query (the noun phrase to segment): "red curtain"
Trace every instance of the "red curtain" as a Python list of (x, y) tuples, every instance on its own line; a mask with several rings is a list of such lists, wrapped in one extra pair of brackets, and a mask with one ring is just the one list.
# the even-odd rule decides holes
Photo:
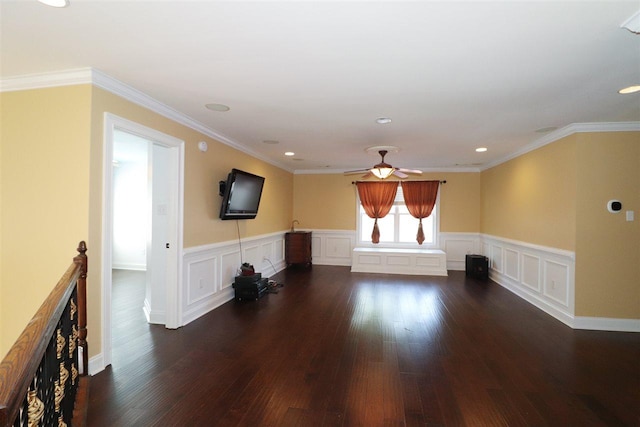
[(419, 224), (417, 236), (417, 240), (420, 245), (424, 242), (425, 238), (422, 226), (422, 219), (430, 216), (436, 203), (439, 186), (439, 181), (405, 181), (401, 182), (405, 204), (412, 216), (419, 219)]
[(366, 213), (370, 218), (374, 218), (374, 226), (372, 234), (372, 243), (378, 244), (380, 235), (376, 219), (385, 217), (391, 209), (396, 195), (398, 185), (397, 182), (389, 181), (387, 182), (356, 182), (359, 197), (362, 205)]

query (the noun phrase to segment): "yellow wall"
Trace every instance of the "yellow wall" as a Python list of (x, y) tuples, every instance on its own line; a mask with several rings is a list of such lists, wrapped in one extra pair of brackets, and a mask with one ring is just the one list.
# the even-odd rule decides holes
[[(545, 146), (488, 170), (482, 172), (482, 206), (481, 229), (482, 233), (575, 252), (576, 259), (575, 286), (575, 315), (583, 317), (604, 317), (628, 319), (640, 319), (640, 212), (640, 132), (609, 132), (605, 133), (577, 133)], [(624, 213), (610, 214), (605, 207), (609, 199), (623, 200), (623, 211), (635, 210), (636, 221), (626, 222)]]
[(571, 251), (575, 251), (576, 197), (576, 135), (572, 135), (482, 172), (481, 177), (481, 231), (486, 234)]
[(305, 229), (350, 230), (356, 230), (356, 204), (355, 188), (351, 183), (354, 178), (340, 174), (295, 174), (294, 178), (293, 197), (294, 202), (293, 213), (293, 218), (301, 222), (295, 227)]
[[(224, 180), (233, 166), (266, 177), (259, 215), (255, 220), (239, 222), (242, 238), (286, 230), (291, 222), (293, 182), (292, 174), (211, 139), (193, 130), (101, 89), (86, 85), (2, 93), (2, 124), (0, 189), (2, 212), (1, 220), (0, 293), (0, 357), (4, 355), (70, 263), (79, 240), (86, 240), (90, 259), (88, 279), (88, 305), (89, 357), (101, 353), (101, 295), (102, 197), (104, 113), (108, 112), (167, 134), (185, 141), (184, 246), (188, 247), (237, 239), (236, 221), (222, 221), (217, 218), (221, 201), (218, 193), (218, 181)], [(196, 148), (200, 140), (208, 141), (209, 150), (204, 154)]]
[[(577, 135), (578, 147), (577, 235), (576, 248), (576, 316), (630, 318), (640, 319), (640, 132), (585, 133)], [(623, 207), (622, 213), (613, 214), (608, 212), (606, 205), (610, 199), (621, 200)], [(625, 221), (626, 210), (634, 210), (635, 220), (631, 222)]]
[(0, 91), (0, 361), (6, 353), (3, 338), (4, 334), (2, 324), (2, 309), (3, 305), (2, 276), (2, 258), (1, 254), (3, 253), (2, 248), (2, 227), (3, 229), (2, 214), (3, 210), (2, 207), (3, 203), (2, 190), (3, 186), (2, 159), (3, 146), (2, 142), (3, 138), (3, 116), (4, 118), (3, 109), (3, 97)]
[(0, 255), (0, 329), (2, 333), (0, 356), (5, 354), (73, 260), (79, 240), (87, 240), (89, 195), (89, 149), (91, 86), (78, 86), (2, 93), (1, 128), (2, 163), (0, 168), (2, 188), (2, 213), (0, 229), (2, 251)]
[[(356, 189), (352, 183), (356, 178), (339, 174), (300, 174), (294, 176), (294, 198), (293, 218), (300, 220), (299, 228), (311, 229), (356, 230)], [(427, 173), (415, 179), (428, 180), (444, 180), (448, 182), (441, 187), (440, 194), (441, 232), (479, 232), (480, 182), (480, 173), (442, 173)]]

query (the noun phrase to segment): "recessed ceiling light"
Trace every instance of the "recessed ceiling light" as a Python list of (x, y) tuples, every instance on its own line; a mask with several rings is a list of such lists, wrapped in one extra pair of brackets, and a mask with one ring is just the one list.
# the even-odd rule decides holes
[(488, 149), (485, 147), (478, 147), (480, 148), (476, 148), (475, 151), (478, 152), (486, 152)]
[(375, 122), (379, 124), (387, 124), (392, 122), (392, 119), (387, 117), (380, 117), (376, 119), (375, 118)]
[(293, 152), (285, 152), (284, 155), (287, 156), (293, 156), (296, 154)]
[(224, 112), (229, 111), (230, 107), (226, 105), (222, 104), (212, 103), (210, 103), (205, 105), (206, 108), (213, 111)]
[(640, 91), (640, 85), (633, 85), (619, 90), (618, 93), (623, 94), (628, 94), (635, 93)]
[(41, 3), (50, 6), (54, 7), (61, 8), (65, 7), (69, 5), (69, 1), (67, 0), (37, 0)]
[(266, 144), (272, 145), (279, 144), (279, 141), (275, 140), (264, 140), (262, 141), (265, 145)]

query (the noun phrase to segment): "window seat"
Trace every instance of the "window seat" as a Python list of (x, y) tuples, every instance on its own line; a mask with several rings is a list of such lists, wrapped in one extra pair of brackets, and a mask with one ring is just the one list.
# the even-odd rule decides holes
[(369, 247), (357, 247), (353, 249), (351, 271), (356, 272), (382, 273), (393, 274), (448, 276), (447, 271), (446, 253), (439, 249), (412, 249)]

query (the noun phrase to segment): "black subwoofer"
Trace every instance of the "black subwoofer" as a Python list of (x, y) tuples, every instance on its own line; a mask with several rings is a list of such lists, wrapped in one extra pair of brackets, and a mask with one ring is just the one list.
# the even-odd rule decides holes
[(471, 255), (467, 254), (465, 260), (466, 276), (482, 280), (488, 280), (488, 257), (481, 255)]

